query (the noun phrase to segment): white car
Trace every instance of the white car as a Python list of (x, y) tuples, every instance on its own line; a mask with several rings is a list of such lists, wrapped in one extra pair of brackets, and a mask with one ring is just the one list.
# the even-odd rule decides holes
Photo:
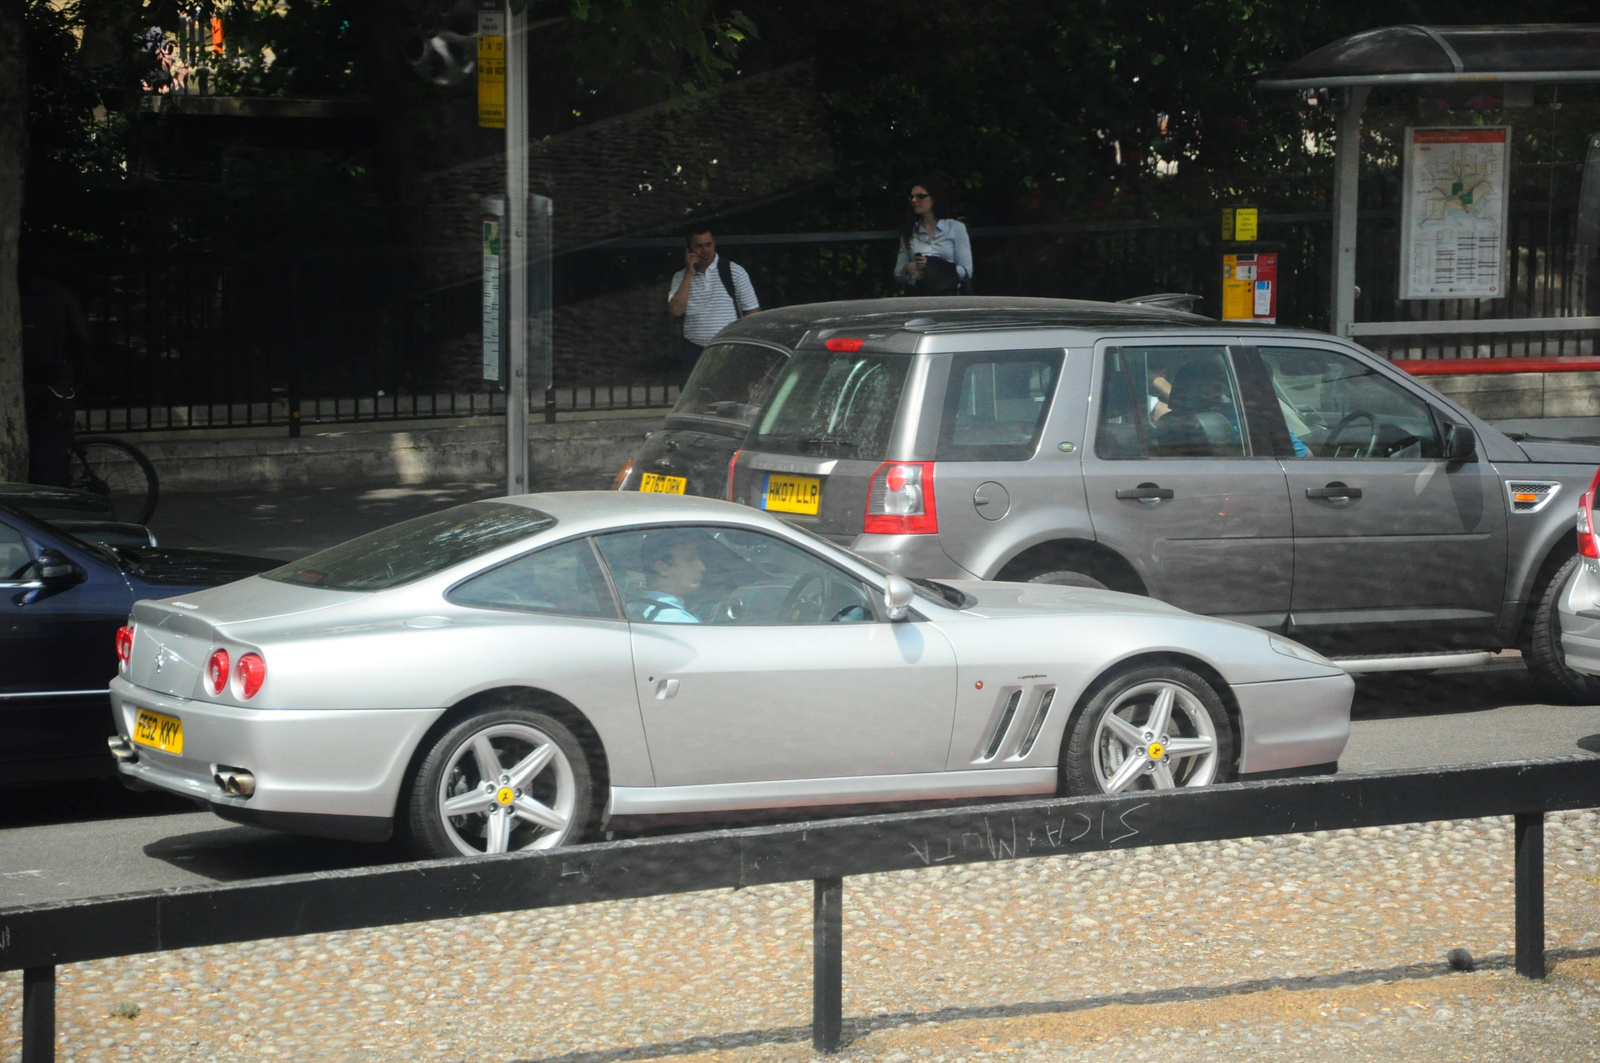
[(756, 809), (807, 809), (1204, 785), (1215, 781), (1334, 770), (1348, 737), (1353, 682), (1339, 667), (1286, 638), (1128, 594), (1039, 584), (907, 581), (769, 514), (721, 501), (657, 494), (581, 492), (480, 501), (398, 524), (245, 581), (160, 602), (139, 602), (120, 637), (121, 675), (112, 682), (113, 748), (127, 782), (200, 799), (224, 818), (303, 833), (376, 840), (401, 832), (421, 855), (475, 854), (563, 845), (604, 829)]

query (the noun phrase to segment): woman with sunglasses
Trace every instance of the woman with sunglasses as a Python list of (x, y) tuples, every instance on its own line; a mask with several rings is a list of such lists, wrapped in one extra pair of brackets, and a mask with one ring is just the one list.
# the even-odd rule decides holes
[(912, 184), (894, 274), (896, 279), (907, 286), (910, 294), (933, 296), (969, 291), (973, 270), (970, 240), (964, 223), (952, 217), (941, 217), (939, 210), (941, 200), (948, 205), (949, 201), (933, 181), (920, 181)]

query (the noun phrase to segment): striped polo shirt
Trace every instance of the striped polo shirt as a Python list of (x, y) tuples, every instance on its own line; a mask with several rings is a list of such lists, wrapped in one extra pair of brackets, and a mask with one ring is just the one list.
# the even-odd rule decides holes
[[(759, 304), (747, 272), (736, 263), (730, 263), (730, 271), (738, 303), (737, 308), (719, 277), (719, 254), (712, 261), (704, 273), (696, 273), (690, 283), (690, 292), (683, 320), (683, 336), (691, 343), (704, 346), (726, 325), (738, 319), (739, 313), (759, 309)], [(683, 281), (684, 269), (674, 273), (667, 295), (668, 303)]]

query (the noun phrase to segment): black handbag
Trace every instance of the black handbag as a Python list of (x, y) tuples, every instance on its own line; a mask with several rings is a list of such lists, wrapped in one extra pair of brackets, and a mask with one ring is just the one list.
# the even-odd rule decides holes
[(925, 258), (922, 275), (914, 287), (916, 295), (929, 296), (954, 295), (958, 293), (960, 282), (955, 264), (945, 259), (930, 256)]

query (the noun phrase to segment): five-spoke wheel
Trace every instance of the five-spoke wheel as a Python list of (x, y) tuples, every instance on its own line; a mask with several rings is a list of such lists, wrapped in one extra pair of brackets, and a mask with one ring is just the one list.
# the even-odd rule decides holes
[(582, 839), (591, 811), (591, 776), (581, 745), (564, 723), (542, 713), (522, 708), (503, 708), (472, 715), (440, 736), (421, 762), (412, 781), (409, 823), (411, 840), (420, 854), (428, 856), (480, 855), (528, 849), (546, 849)]
[(1115, 794), (1131, 789), (1164, 789), (1201, 786), (1224, 780), (1231, 769), (1234, 753), (1233, 732), (1219, 695), (1205, 679), (1187, 668), (1171, 666), (1137, 666), (1116, 672), (1096, 686), (1069, 731), (1061, 767), (1066, 791), (1072, 794)]

